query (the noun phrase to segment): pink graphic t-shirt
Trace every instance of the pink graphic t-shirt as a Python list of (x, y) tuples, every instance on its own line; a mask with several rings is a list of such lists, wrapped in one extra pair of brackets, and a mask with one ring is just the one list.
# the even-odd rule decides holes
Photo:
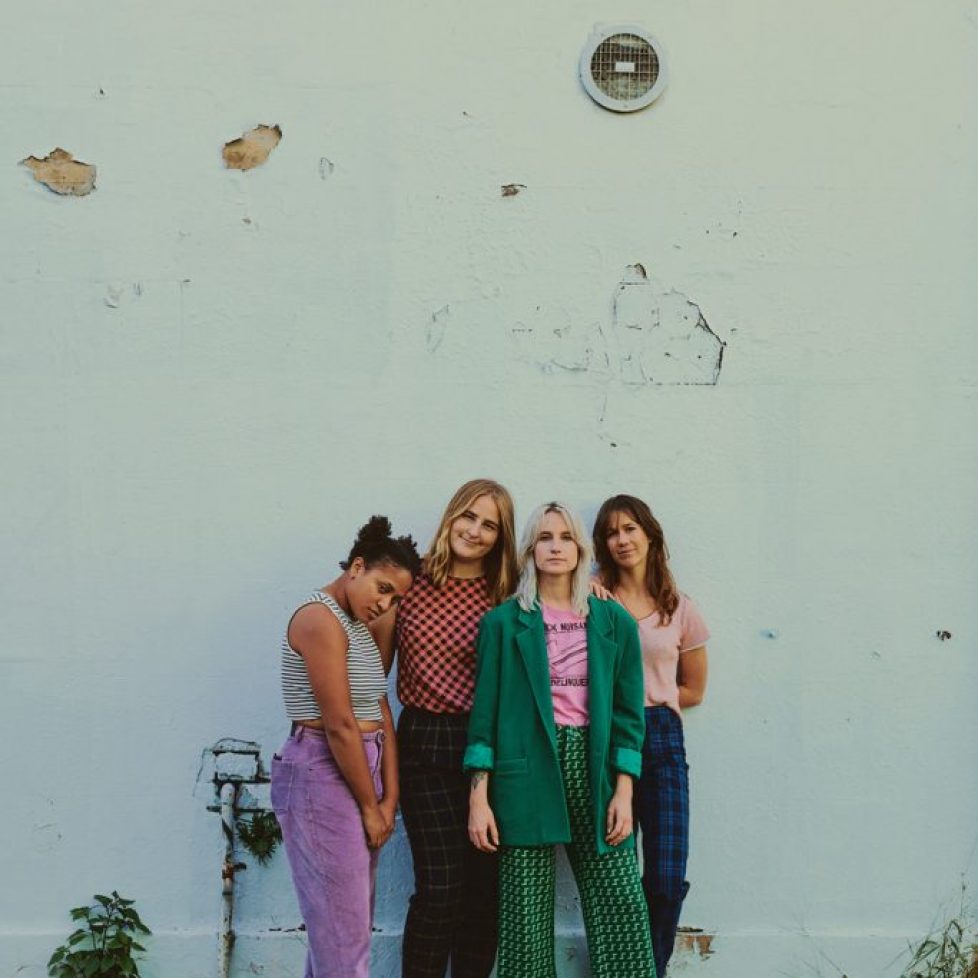
[(572, 611), (565, 611), (542, 605), (542, 609), (548, 656), (555, 723), (561, 726), (587, 726), (589, 722), (586, 618)]
[(637, 622), (642, 655), (645, 683), (645, 706), (664, 704), (679, 714), (679, 692), (677, 682), (677, 673), (680, 654), (704, 646), (711, 635), (698, 609), (689, 597), (680, 593), (678, 605), (668, 625), (663, 625), (657, 611)]

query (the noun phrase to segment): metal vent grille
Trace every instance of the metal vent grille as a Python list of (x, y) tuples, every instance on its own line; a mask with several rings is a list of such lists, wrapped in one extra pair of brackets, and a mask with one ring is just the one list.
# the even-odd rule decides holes
[(656, 40), (645, 30), (631, 25), (617, 25), (596, 29), (582, 53), (580, 66), (582, 83), (590, 96), (603, 107), (623, 112), (633, 111), (645, 107), (661, 94), (665, 86), (665, 66), (661, 48)]
[(598, 88), (608, 96), (617, 100), (628, 100), (639, 99), (652, 89), (659, 77), (659, 58), (654, 48), (645, 39), (631, 33), (621, 33), (608, 38), (602, 42), (592, 56), (590, 65), (591, 75)]

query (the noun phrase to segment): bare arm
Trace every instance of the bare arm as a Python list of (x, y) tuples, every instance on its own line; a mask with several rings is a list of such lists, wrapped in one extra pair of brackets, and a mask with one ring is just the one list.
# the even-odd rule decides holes
[(628, 774), (619, 771), (617, 776), (616, 787), (609, 805), (606, 816), (606, 832), (605, 841), (614, 846), (618, 845), (631, 835), (633, 828), (633, 812), (632, 808), (633, 778)]
[(499, 843), (498, 831), (493, 813), (488, 801), (488, 791), (489, 771), (475, 770), (470, 772), (471, 778), (468, 831), (470, 839), (476, 848), (484, 852), (495, 852)]
[(367, 761), (360, 729), (354, 716), (350, 697), (347, 664), (348, 639), (342, 627), (330, 610), (319, 604), (309, 604), (298, 610), (289, 625), (288, 638), (290, 645), (303, 656), (313, 692), (321, 711), (326, 737), (336, 762), (360, 809), (368, 844), (375, 847), (383, 843), (383, 821)]
[(677, 671), (677, 680), (679, 692), (679, 705), (681, 709), (698, 705), (703, 700), (707, 683), (708, 667), (706, 645), (680, 653)]
[(381, 708), (383, 715), (384, 746), (381, 764), (381, 773), (383, 788), (383, 796), (380, 802), (380, 808), (389, 826), (390, 832), (393, 832), (395, 815), (399, 800), (398, 755), (393, 717), (386, 697), (381, 700)]

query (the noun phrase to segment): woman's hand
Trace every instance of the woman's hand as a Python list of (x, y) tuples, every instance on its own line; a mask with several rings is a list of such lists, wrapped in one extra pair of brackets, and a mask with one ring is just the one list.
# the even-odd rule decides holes
[(613, 600), (614, 596), (612, 592), (603, 586), (597, 576), (590, 579), (590, 593), (597, 598), (601, 600)]
[(631, 835), (633, 830), (632, 797), (632, 779), (629, 775), (619, 774), (616, 788), (607, 811), (605, 840), (609, 845), (617, 846)]
[(468, 832), (470, 840), (477, 849), (486, 853), (496, 852), (499, 844), (499, 835), (494, 815), (488, 802), (487, 793), (488, 773), (484, 771), (475, 771), (472, 776), (472, 787), (470, 793)]
[(361, 810), (361, 817), (368, 847), (374, 849), (378, 849), (387, 841), (393, 829), (392, 820), (390, 824), (379, 803)]
[(378, 806), (384, 818), (387, 829), (387, 833), (384, 842), (388, 841), (394, 831), (396, 823), (395, 820), (397, 806), (397, 802), (386, 798), (380, 802)]

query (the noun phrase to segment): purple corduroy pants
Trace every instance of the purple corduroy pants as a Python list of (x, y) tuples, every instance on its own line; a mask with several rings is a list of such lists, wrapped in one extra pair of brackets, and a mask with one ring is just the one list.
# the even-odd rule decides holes
[[(271, 799), (282, 833), (308, 941), (305, 978), (369, 978), (370, 947), (378, 851), (367, 848), (359, 807), (338, 767), (323, 733), (298, 726), (272, 761)], [(380, 767), (384, 734), (380, 731), (363, 735), (365, 753), (379, 798), (382, 790)]]

